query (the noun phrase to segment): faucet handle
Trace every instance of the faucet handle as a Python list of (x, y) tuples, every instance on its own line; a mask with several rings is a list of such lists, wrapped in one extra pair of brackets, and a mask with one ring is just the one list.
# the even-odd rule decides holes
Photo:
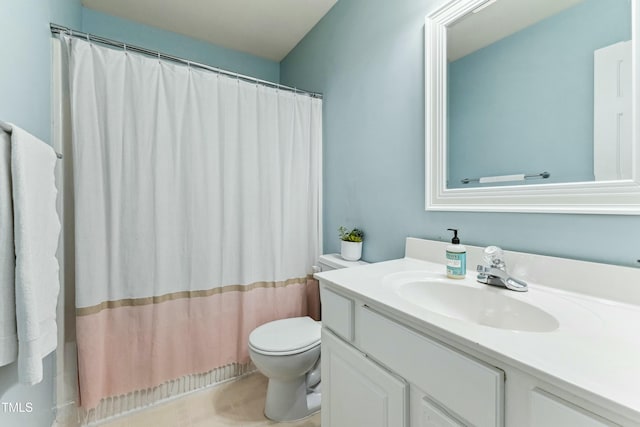
[(494, 246), (489, 246), (485, 248), (484, 253), (483, 259), (485, 264), (492, 267), (504, 270), (506, 267), (504, 260), (504, 251), (500, 247)]

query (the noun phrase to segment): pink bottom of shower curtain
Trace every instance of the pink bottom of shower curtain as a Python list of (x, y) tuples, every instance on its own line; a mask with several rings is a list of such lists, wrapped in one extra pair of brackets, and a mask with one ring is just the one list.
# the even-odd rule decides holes
[[(207, 372), (220, 367), (234, 363), (244, 364), (250, 361), (247, 347), (249, 334), (255, 327), (275, 319), (307, 315), (309, 303), (318, 292), (308, 288), (318, 284), (313, 280), (301, 279), (300, 283), (279, 287), (259, 287), (244, 291), (229, 291), (208, 296), (170, 299), (164, 302), (106, 308), (94, 314), (78, 315), (77, 320), (78, 361), (81, 406), (88, 409), (96, 407), (102, 398), (121, 395), (140, 390), (145, 390), (187, 375)], [(319, 317), (319, 298), (312, 309), (314, 317)]]

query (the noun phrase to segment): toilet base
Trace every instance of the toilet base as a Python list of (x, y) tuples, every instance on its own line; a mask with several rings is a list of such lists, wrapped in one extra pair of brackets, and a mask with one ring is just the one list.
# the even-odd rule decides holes
[(320, 409), (321, 394), (318, 387), (317, 389), (307, 393), (307, 385), (305, 375), (290, 381), (284, 381), (276, 379), (269, 379), (265, 404), (265, 416), (271, 420), (280, 422), (285, 421), (295, 421), (306, 417), (316, 412)]

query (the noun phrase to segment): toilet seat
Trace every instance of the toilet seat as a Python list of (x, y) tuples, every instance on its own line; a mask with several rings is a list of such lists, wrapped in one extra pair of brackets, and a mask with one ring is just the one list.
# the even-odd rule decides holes
[(321, 324), (308, 317), (297, 317), (272, 321), (258, 327), (251, 332), (249, 339), (249, 345), (253, 351), (266, 355), (283, 356), (301, 353), (320, 345)]

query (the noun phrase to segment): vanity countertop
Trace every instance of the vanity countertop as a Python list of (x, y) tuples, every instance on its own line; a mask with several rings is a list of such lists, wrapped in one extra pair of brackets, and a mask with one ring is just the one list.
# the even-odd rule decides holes
[(573, 393), (598, 402), (634, 420), (640, 420), (640, 306), (540, 285), (529, 280), (529, 292), (517, 292), (476, 283), (475, 273), (469, 272), (465, 279), (453, 281), (462, 286), (480, 288), (499, 293), (542, 309), (558, 320), (558, 328), (549, 332), (525, 332), (486, 326), (435, 313), (399, 295), (390, 278), (423, 273), (446, 281), (445, 264), (407, 257), (358, 267), (317, 273), (316, 277), (345, 295), (351, 295), (383, 310), (419, 329), (537, 376), (551, 383), (559, 383)]

